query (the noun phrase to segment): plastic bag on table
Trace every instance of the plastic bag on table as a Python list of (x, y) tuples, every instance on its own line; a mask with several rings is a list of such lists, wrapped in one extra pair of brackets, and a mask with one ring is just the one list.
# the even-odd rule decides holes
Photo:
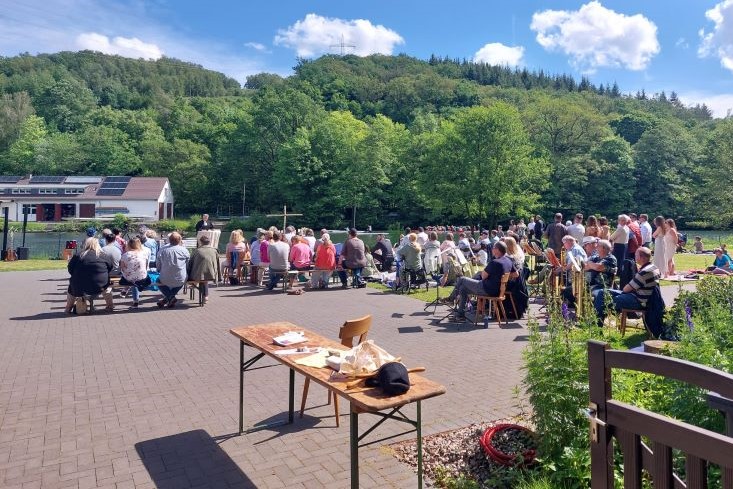
[(390, 354), (380, 347), (374, 344), (373, 340), (368, 340), (342, 354), (343, 359), (340, 366), (339, 373), (346, 375), (353, 375), (373, 372), (379, 369), (383, 364), (394, 361), (395, 357)]

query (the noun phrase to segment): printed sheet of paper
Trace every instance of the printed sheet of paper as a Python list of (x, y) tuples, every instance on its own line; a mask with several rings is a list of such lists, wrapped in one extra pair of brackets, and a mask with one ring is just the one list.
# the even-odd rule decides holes
[(296, 364), (317, 368), (324, 368), (328, 366), (326, 359), (329, 355), (328, 350), (324, 349), (323, 350), (308, 356), (295, 360)]

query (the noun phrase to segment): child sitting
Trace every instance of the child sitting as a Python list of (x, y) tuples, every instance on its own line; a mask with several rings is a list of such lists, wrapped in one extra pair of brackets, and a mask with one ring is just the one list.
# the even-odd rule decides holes
[(704, 247), (701, 236), (696, 236), (695, 235), (693, 247), (694, 245), (694, 253), (697, 254), (702, 254), (704, 251)]

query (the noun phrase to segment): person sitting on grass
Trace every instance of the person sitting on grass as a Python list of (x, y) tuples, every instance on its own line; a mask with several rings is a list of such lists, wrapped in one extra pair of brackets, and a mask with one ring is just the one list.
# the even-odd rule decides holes
[(186, 282), (187, 274), (187, 267), (190, 256), (189, 252), (182, 244), (182, 236), (177, 232), (172, 232), (168, 237), (168, 245), (162, 247), (158, 254), (157, 262), (159, 274), (159, 289), (163, 297), (157, 302), (157, 306), (161, 308), (165, 307), (174, 308), (178, 302), (176, 295)]
[(200, 286), (200, 292), (203, 296), (204, 303), (208, 302), (208, 281), (219, 282), (221, 275), (218, 251), (212, 247), (210, 238), (203, 234), (199, 239), (199, 246), (192, 252), (187, 268), (188, 280), (202, 282)]
[(694, 243), (693, 245), (695, 254), (700, 254), (704, 253), (704, 244), (703, 244), (701, 236), (695, 236), (694, 239)]
[(317, 247), (317, 251), (315, 257), (314, 270), (311, 275), (311, 288), (315, 288), (324, 289), (328, 288), (329, 281), (336, 267), (336, 251), (328, 233), (324, 233), (320, 240), (321, 244)]
[[(615, 310), (620, 312), (622, 309), (639, 310), (644, 310), (653, 292), (654, 288), (659, 286), (660, 275), (659, 270), (655, 265), (651, 263), (652, 253), (648, 248), (642, 247), (637, 249), (635, 256), (638, 267), (638, 271), (630, 282), (621, 291), (612, 289), (605, 290), (611, 296)], [(606, 311), (605, 294), (599, 293), (594, 295), (594, 306), (597, 314), (599, 327), (603, 327), (603, 323), (606, 315)]]
[(709, 273), (717, 275), (724, 275), (726, 276), (733, 275), (732, 262), (731, 258), (728, 255), (724, 254), (722, 248), (717, 248), (713, 251), (716, 257), (714, 261), (713, 266), (707, 268), (705, 273)]
[(465, 312), (466, 303), (469, 295), (487, 295), (491, 297), (497, 297), (500, 292), (501, 280), (504, 274), (512, 272), (513, 267), (513, 263), (506, 255), (506, 244), (500, 241), (492, 246), (492, 255), (494, 259), (490, 261), (486, 268), (473, 278), (463, 277), (458, 277), (453, 292), (447, 297), (441, 300), (442, 303), (452, 305), (458, 297), (459, 303), (456, 312), (456, 320), (462, 320), (466, 319)]
[(365, 245), (365, 256), (367, 264), (362, 271), (362, 276), (365, 278), (369, 278), (378, 277), (380, 273), (375, 264), (375, 261), (369, 247)]
[[(106, 305), (106, 310), (111, 312), (114, 308), (110, 279), (111, 263), (102, 256), (98, 240), (92, 236), (85, 240), (80, 253), (72, 257), (67, 266), (70, 275), (65, 312), (71, 313), (77, 298), (88, 296), (94, 297), (99, 294), (103, 294)], [(77, 310), (78, 314), (86, 311)]]

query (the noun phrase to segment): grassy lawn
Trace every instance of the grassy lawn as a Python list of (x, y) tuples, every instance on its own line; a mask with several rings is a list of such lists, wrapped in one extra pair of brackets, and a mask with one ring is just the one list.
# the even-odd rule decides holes
[(62, 269), (66, 269), (67, 265), (67, 261), (63, 260), (35, 259), (29, 259), (31, 260), (6, 261), (0, 261), (0, 272), (21, 271), (53, 270)]
[(674, 258), (676, 271), (686, 271), (690, 269), (702, 269), (713, 264), (715, 257), (714, 255), (697, 255), (689, 253), (677, 253)]

